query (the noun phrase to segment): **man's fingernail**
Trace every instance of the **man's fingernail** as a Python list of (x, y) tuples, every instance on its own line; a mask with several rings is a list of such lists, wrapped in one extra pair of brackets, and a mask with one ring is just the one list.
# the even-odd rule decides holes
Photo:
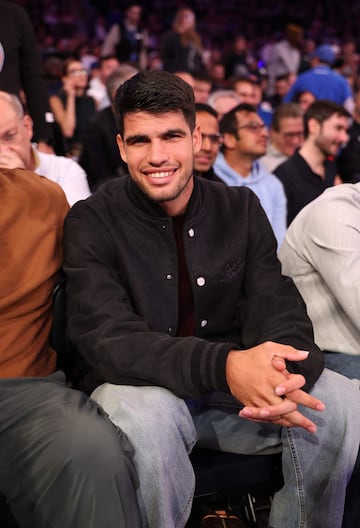
[(248, 409), (243, 409), (240, 411), (240, 415), (244, 417), (251, 417), (252, 415), (252, 411)]
[(317, 428), (315, 425), (310, 425), (307, 429), (309, 432), (314, 433), (316, 432)]
[(275, 388), (275, 393), (279, 396), (284, 395), (286, 391), (285, 387), (281, 386), (279, 386)]
[(305, 357), (309, 355), (309, 351), (301, 350), (298, 351), (305, 356)]

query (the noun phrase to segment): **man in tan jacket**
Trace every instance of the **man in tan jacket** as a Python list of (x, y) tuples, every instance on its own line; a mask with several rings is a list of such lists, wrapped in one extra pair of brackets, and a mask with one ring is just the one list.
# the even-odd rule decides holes
[(139, 526), (139, 515), (134, 493), (135, 481), (128, 442), (125, 436), (110, 423), (98, 406), (83, 394), (66, 386), (64, 374), (56, 369), (56, 356), (49, 344), (49, 335), (52, 319), (52, 292), (58, 280), (62, 261), (62, 225), (68, 207), (64, 193), (58, 185), (41, 176), (22, 169), (0, 169), (1, 214), (0, 219), (0, 423), (0, 495), (4, 496), (19, 527), (84, 528)]

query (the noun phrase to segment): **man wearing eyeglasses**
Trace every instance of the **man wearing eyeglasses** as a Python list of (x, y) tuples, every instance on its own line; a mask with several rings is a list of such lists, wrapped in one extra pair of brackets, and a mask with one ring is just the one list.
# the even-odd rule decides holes
[(268, 137), (268, 132), (255, 107), (246, 103), (242, 103), (223, 116), (220, 122), (220, 132), (223, 136), (222, 150), (218, 155), (214, 165), (215, 173), (227, 184), (231, 186), (245, 186), (250, 188), (258, 197), (272, 227), (279, 247), (284, 237), (286, 229), (286, 198), (282, 184), (258, 161), (266, 152)]
[(261, 161), (271, 173), (282, 163), (295, 153), (298, 148), (303, 144), (304, 136), (303, 111), (299, 105), (295, 103), (283, 103), (277, 107), (273, 115), (272, 123), (269, 132), (269, 142), (266, 154), (261, 159)]
[(196, 123), (200, 128), (202, 141), (200, 150), (194, 154), (194, 164), (195, 174), (206, 179), (214, 181), (223, 182), (214, 172), (213, 165), (219, 152), (222, 141), (222, 137), (219, 131), (218, 116), (216, 110), (206, 103), (195, 103)]

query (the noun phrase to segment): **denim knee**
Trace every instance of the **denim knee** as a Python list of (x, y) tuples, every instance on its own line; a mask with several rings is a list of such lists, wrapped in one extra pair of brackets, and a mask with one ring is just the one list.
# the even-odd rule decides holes
[(358, 419), (357, 415), (360, 403), (359, 379), (350, 379), (338, 373), (325, 368), (311, 392), (311, 394), (322, 401), (326, 407), (324, 412), (313, 411), (303, 407), (301, 411), (315, 421), (318, 427), (323, 427), (330, 432), (328, 441), (335, 442), (349, 434), (349, 427), (353, 428), (353, 424), (357, 423)]
[(137, 444), (158, 438), (161, 442), (161, 438), (169, 440), (173, 437), (180, 437), (186, 446), (189, 453), (196, 441), (196, 432), (192, 418), (185, 402), (165, 388), (149, 386), (142, 387), (124, 386), (119, 386), (106, 383), (96, 389), (92, 396), (101, 406), (109, 416), (112, 422), (116, 424), (127, 433), (132, 442), (136, 439)]

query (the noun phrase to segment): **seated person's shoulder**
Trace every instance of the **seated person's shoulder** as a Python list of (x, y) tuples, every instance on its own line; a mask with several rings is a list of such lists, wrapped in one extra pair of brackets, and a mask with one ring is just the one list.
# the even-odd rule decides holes
[(64, 193), (60, 186), (44, 177), (30, 171), (23, 169), (2, 169), (0, 171), (0, 186), (3, 205), (2, 208), (5, 217), (5, 211), (17, 219), (28, 216), (32, 218), (41, 218), (45, 219), (56, 224), (62, 223), (65, 216), (69, 208), (69, 206)]
[[(47, 153), (41, 152), (36, 152), (41, 162), (40, 170), (39, 174), (44, 175), (43, 172), (44, 168), (57, 171), (67, 171), (71, 170), (71, 172), (82, 170), (80, 171), (83, 172), (83, 170), (77, 162), (71, 158), (65, 156)], [(52, 178), (50, 174), (48, 178), (55, 182), (55, 174)]]
[(303, 209), (299, 213), (292, 223), (289, 228), (289, 232), (301, 237), (305, 235), (308, 240), (312, 240), (317, 245), (319, 244), (323, 246), (328, 244), (335, 245), (335, 239), (341, 248), (344, 242), (344, 233), (353, 234), (357, 241), (360, 228), (360, 184), (344, 184), (326, 189), (320, 196), (311, 202)]
[(360, 183), (355, 184), (343, 184), (328, 188), (314, 201), (309, 204), (309, 210), (308, 215), (311, 220), (326, 230), (331, 229), (334, 224), (360, 228)]
[(48, 195), (50, 199), (56, 200), (60, 203), (66, 203), (66, 199), (64, 193), (59, 185), (45, 177), (25, 169), (10, 169), (0, 168), (0, 185), (3, 192), (11, 193), (15, 196), (18, 194), (35, 193), (36, 195), (44, 197)]

